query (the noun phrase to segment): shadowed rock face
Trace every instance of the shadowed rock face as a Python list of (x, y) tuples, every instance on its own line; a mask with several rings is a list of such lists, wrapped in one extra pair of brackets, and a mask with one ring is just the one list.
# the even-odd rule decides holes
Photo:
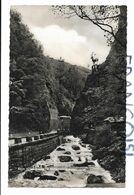
[[(99, 154), (99, 152), (103, 146), (106, 150), (105, 157), (103, 166), (105, 167), (106, 163), (109, 169), (112, 169), (114, 173), (114, 177), (120, 174), (117, 172), (120, 172), (123, 177), (116, 181), (124, 181), (125, 176), (123, 175), (123, 171), (120, 171), (125, 169), (125, 161), (124, 154), (120, 151), (125, 151), (125, 122), (120, 125), (118, 124), (112, 129), (110, 124), (104, 124), (104, 119), (111, 116), (115, 117), (117, 116), (126, 118), (126, 49), (121, 46), (119, 42), (126, 44), (126, 28), (127, 24), (126, 17), (126, 7), (121, 5), (121, 14), (124, 17), (120, 17), (119, 24), (119, 29), (116, 35), (117, 41), (114, 42), (108, 55), (105, 62), (99, 66), (97, 70), (92, 72), (88, 77), (83, 90), (80, 97), (76, 102), (75, 106), (72, 113), (71, 128), (71, 132), (76, 136), (87, 133), (86, 142), (95, 146), (94, 154), (97, 154), (96, 158), (103, 159)], [(116, 172), (115, 171), (114, 166), (110, 167), (108, 164), (110, 165), (109, 155), (111, 154), (115, 154), (113, 159), (112, 157), (112, 162), (117, 162), (118, 166)]]
[(99, 122), (101, 122), (106, 118), (110, 116), (125, 116), (126, 108), (125, 110), (126, 88), (126, 83), (125, 79), (126, 75), (126, 59), (125, 61), (126, 54), (124, 50), (122, 48), (122, 52), (121, 54), (121, 49), (117, 51), (116, 48), (116, 43), (111, 49), (109, 55), (104, 63), (100, 65), (100, 67), (98, 71), (99, 73), (97, 74), (93, 73), (88, 76), (85, 86), (82, 92), (80, 97), (76, 102), (75, 106), (72, 113), (71, 128), (72, 133), (80, 134), (83, 131), (90, 129), (91, 125), (91, 124), (95, 124)]

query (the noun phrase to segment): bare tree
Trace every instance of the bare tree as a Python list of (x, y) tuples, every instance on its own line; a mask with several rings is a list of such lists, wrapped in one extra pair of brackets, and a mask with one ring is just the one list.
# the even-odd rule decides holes
[(77, 16), (78, 17), (84, 20), (86, 20), (92, 23), (102, 30), (104, 31), (105, 35), (104, 35), (107, 39), (108, 46), (112, 44), (114, 40), (118, 41), (120, 45), (124, 48), (126, 48), (126, 42), (124, 43), (122, 43), (116, 35), (119, 27), (119, 23), (121, 19), (122, 22), (123, 20), (126, 21), (126, 11), (121, 11), (124, 10), (122, 9), (126, 6), (112, 6), (114, 5), (106, 6), (102, 5), (102, 6), (95, 5), (91, 6), (75, 5), (63, 5), (59, 6), (52, 6), (53, 8), (54, 13), (59, 13), (59, 14), (68, 18)]

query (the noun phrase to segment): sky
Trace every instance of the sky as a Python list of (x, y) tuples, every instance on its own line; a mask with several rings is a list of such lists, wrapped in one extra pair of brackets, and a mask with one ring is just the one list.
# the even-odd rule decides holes
[(77, 17), (69, 18), (69, 19), (53, 13), (51, 6), (36, 5), (28, 5), (22, 6), (12, 6), (11, 8), (19, 12), (22, 16), (22, 21), (28, 26), (30, 30), (34, 35), (35, 39), (37, 39), (41, 44), (43, 46), (44, 54), (59, 60), (60, 57), (69, 63), (86, 67), (91, 67), (92, 63), (90, 58), (93, 51), (99, 60), (99, 63), (102, 63), (106, 58), (111, 48), (107, 46), (105, 37), (104, 36), (104, 32), (96, 26), (92, 24), (88, 21), (85, 21)]

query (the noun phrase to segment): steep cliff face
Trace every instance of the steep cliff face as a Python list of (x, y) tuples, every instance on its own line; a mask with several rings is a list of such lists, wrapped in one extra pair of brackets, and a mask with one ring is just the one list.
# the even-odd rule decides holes
[[(72, 115), (72, 125), (71, 123), (72, 132), (78, 131), (78, 133), (82, 131), (86, 125), (96, 124), (96, 122), (103, 121), (106, 117), (115, 116), (121, 116), (125, 117), (125, 104), (126, 94), (125, 96), (126, 88), (126, 80), (125, 82), (126, 74), (126, 49), (122, 47), (118, 41), (115, 41), (112, 46), (109, 54), (105, 62), (102, 64), (92, 68), (92, 72), (88, 77), (84, 88), (79, 99), (76, 102)], [(116, 36), (120, 42), (126, 42), (126, 20), (122, 24), (122, 19), (119, 25), (119, 29)]]
[(50, 131), (50, 118), (53, 118), (52, 110), (60, 115), (70, 115), (73, 106), (76, 98), (78, 98), (79, 95), (84, 86), (89, 70), (85, 68), (81, 68), (75, 65), (71, 65), (63, 60), (57, 60), (44, 55), (42, 47), (34, 37), (31, 33), (26, 25), (22, 21), (21, 16), (18, 12), (11, 10), (10, 16), (10, 84), (9, 88), (10, 92), (9, 111), (9, 133), (22, 133), (31, 131), (35, 131), (46, 132)]
[[(125, 129), (126, 107), (125, 105), (126, 101), (126, 49), (119, 43), (123, 43), (123, 45), (126, 45), (126, 7), (122, 5), (121, 10), (121, 17), (119, 23), (119, 29), (116, 35), (116, 39), (113, 44), (106, 60), (103, 64), (97, 66), (92, 68), (92, 73), (88, 77), (84, 88), (79, 99), (77, 101), (72, 113), (71, 128), (72, 134), (79, 135), (84, 133), (88, 134), (85, 141), (95, 146), (94, 153), (96, 157), (100, 158), (106, 168), (114, 170), (117, 166), (117, 172), (112, 172), (117, 182), (124, 181), (124, 169), (125, 163), (123, 151), (125, 150)], [(121, 118), (125, 121), (121, 123), (115, 122), (113, 129), (113, 124), (104, 122), (104, 120), (109, 117), (117, 118)], [(104, 155), (99, 155), (101, 154), (105, 151)], [(109, 152), (111, 150), (112, 154)], [(107, 159), (102, 159), (105, 157)], [(113, 164), (110, 163), (113, 162)]]
[(92, 124), (96, 125), (95, 124), (102, 121), (107, 117), (116, 116), (120, 117), (121, 116), (125, 117), (125, 94), (126, 88), (125, 90), (126, 83), (125, 79), (126, 69), (125, 51), (116, 49), (116, 43), (111, 49), (111, 50), (105, 62), (97, 67), (97, 68), (92, 70), (92, 72), (88, 77), (84, 88), (79, 99), (77, 101), (72, 114), (72, 125), (71, 123), (72, 132), (80, 132)]

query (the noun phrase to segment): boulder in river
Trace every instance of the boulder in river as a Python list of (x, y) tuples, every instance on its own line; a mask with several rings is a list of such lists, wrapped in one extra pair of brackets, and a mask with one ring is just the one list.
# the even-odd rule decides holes
[(85, 148), (86, 148), (86, 144), (80, 143), (80, 145)]
[(55, 176), (59, 176), (59, 172), (57, 171), (55, 171), (54, 174)]
[(46, 160), (52, 158), (48, 155), (44, 157), (43, 156), (43, 160)]
[(77, 163), (79, 164), (76, 163), (72, 165), (75, 167), (87, 167), (89, 165), (86, 163)]
[(62, 178), (58, 178), (58, 181), (64, 181), (64, 179)]
[(95, 163), (93, 162), (87, 162), (88, 165), (95, 166)]
[(72, 149), (75, 150), (80, 150), (80, 147), (77, 145), (72, 145)]
[(74, 174), (74, 172), (72, 171), (69, 172), (72, 174)]
[(56, 180), (58, 178), (56, 176), (48, 175), (41, 175), (39, 179), (40, 180)]
[(56, 151), (65, 151), (65, 149), (60, 147), (56, 149), (58, 150)]
[(30, 171), (26, 171), (24, 175), (23, 176), (24, 179), (34, 179), (36, 177), (40, 177), (41, 175), (41, 171), (32, 170)]
[(62, 162), (69, 162), (73, 161), (71, 157), (72, 156), (58, 156), (58, 157), (61, 163)]
[(88, 176), (87, 180), (87, 184), (98, 184), (96, 183), (100, 184), (98, 183), (104, 183), (104, 181), (101, 175), (99, 175), (97, 176), (92, 174)]
[(59, 170), (59, 172), (66, 172), (66, 170), (62, 169), (64, 170)]
[(71, 155), (71, 152), (69, 151), (67, 151), (63, 154), (66, 154)]
[(72, 166), (76, 167), (86, 167), (90, 165), (91, 166), (95, 166), (94, 162), (85, 162), (83, 163), (78, 163), (78, 164), (76, 163)]

